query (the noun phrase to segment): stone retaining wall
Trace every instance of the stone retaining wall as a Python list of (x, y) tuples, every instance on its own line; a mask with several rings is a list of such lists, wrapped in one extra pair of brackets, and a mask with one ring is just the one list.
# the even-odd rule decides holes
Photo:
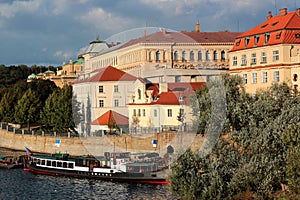
[[(180, 150), (181, 148), (185, 148), (189, 146), (193, 149), (199, 148), (201, 146), (203, 138), (194, 134), (185, 133), (169, 132), (139, 135), (129, 135), (125, 134), (121, 136), (116, 136), (110, 135), (101, 137), (71, 138), (65, 137), (45, 136), (35, 135), (17, 134), (0, 129), (0, 147), (16, 150), (20, 150), (25, 152), (25, 147), (30, 148), (33, 152), (48, 153), (56, 153), (54, 152), (68, 153), (72, 155), (85, 155), (89, 154), (94, 155), (103, 155), (103, 153), (107, 151), (111, 152), (116, 151), (145, 152), (157, 152), (163, 155), (167, 152), (168, 145), (172, 145), (175, 150), (175, 152)], [(59, 147), (55, 144), (58, 139), (61, 141)], [(155, 148), (153, 145), (153, 140), (157, 140), (157, 144)]]

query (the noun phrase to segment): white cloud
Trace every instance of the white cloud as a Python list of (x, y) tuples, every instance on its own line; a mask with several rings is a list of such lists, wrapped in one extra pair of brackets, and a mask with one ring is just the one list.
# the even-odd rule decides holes
[(133, 24), (137, 25), (137, 19), (132, 19), (127, 17), (123, 17), (111, 12), (107, 12), (103, 9), (101, 8), (92, 8), (91, 10), (84, 15), (80, 15), (78, 18), (79, 21), (87, 25), (93, 29), (98, 32), (101, 31), (101, 32), (106, 31), (112, 32), (121, 31), (128, 28), (129, 27), (135, 25)]
[(30, 1), (14, 1), (10, 4), (6, 3), (0, 3), (0, 16), (7, 18), (11, 18), (15, 16), (16, 13), (21, 12), (33, 13), (37, 11), (42, 3), (44, 1), (42, 0), (34, 0)]
[(64, 61), (71, 58), (74, 54), (74, 52), (67, 52), (60, 50), (58, 52), (57, 50), (54, 54), (54, 57), (59, 60), (63, 60)]

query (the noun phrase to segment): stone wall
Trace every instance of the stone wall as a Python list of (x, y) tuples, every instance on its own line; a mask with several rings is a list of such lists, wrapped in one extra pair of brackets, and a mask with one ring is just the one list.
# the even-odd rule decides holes
[[(199, 148), (201, 146), (203, 138), (200, 136), (196, 136), (193, 134), (186, 133), (168, 132), (154, 134), (134, 135), (129, 135), (125, 134), (121, 136), (116, 136), (112, 135), (100, 137), (87, 137), (83, 138), (75, 137), (67, 138), (69, 137), (49, 136), (18, 134), (0, 129), (0, 147), (16, 150), (20, 150), (25, 152), (25, 147), (27, 147), (34, 152), (45, 153), (56, 153), (54, 152), (68, 153), (72, 155), (87, 155), (87, 154), (99, 156), (106, 152), (120, 151), (141, 152), (157, 152), (162, 155), (166, 153), (168, 145), (172, 145), (175, 150), (175, 152), (180, 150), (189, 146), (193, 149)], [(58, 139), (61, 141), (59, 147), (55, 144)], [(157, 140), (157, 144), (155, 148), (153, 145), (153, 140)]]

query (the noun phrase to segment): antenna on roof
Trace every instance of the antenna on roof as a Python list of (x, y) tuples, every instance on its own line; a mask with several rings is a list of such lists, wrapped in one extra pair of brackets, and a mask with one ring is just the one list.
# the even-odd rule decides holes
[(276, 16), (277, 14), (277, 0), (274, 0), (275, 12)]

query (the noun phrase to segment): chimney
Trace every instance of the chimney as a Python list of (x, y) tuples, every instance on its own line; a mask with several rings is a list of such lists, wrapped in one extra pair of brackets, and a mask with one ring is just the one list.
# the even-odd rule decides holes
[(163, 34), (167, 34), (167, 29), (165, 28), (162, 30)]
[(300, 8), (296, 9), (296, 14), (299, 18), (300, 16)]
[(272, 17), (272, 12), (270, 10), (268, 13), (267, 20), (271, 19)]
[(197, 22), (195, 30), (197, 31), (195, 32), (200, 32), (200, 26), (199, 22)]
[(280, 8), (279, 15), (281, 16), (285, 16), (287, 13), (287, 8), (282, 8), (281, 10)]

